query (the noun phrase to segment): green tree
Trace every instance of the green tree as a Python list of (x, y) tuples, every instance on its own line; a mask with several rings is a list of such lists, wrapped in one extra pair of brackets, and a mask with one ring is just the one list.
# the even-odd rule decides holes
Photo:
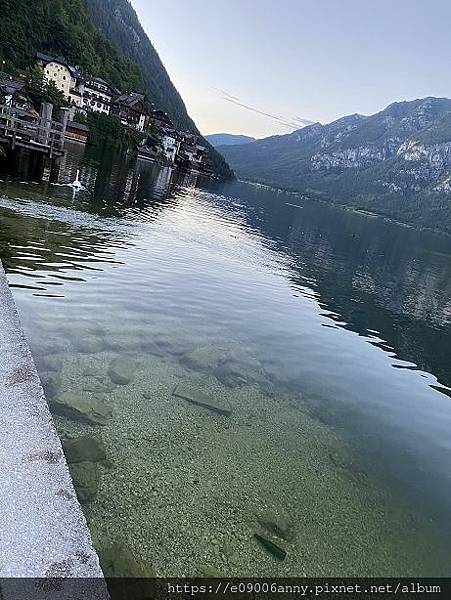
[(39, 108), (42, 102), (48, 102), (54, 105), (55, 109), (59, 109), (64, 106), (68, 106), (68, 103), (63, 92), (58, 89), (53, 81), (48, 81), (43, 72), (39, 67), (35, 67), (26, 71), (26, 75), (28, 95), (37, 109)]

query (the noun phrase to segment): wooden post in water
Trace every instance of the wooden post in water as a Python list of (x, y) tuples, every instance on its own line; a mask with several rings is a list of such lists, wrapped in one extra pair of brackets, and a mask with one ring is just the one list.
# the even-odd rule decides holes
[(41, 144), (48, 145), (50, 137), (50, 132), (52, 125), (53, 104), (42, 102), (40, 110), (40, 118), (39, 129), (40, 127), (39, 136), (39, 141)]
[[(66, 129), (67, 129), (67, 125), (69, 118), (69, 108), (61, 108), (59, 112), (58, 119), (59, 124), (60, 122), (61, 128), (61, 132), (58, 141), (58, 150), (62, 152), (64, 148)], [(54, 148), (52, 147), (51, 151)]]

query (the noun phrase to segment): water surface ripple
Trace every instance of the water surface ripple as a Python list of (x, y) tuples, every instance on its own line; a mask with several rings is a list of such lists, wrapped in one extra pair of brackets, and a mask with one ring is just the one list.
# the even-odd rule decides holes
[[(59, 185), (22, 183), (6, 180), (0, 183), (0, 251), (50, 403), (70, 391), (109, 407), (113, 413), (104, 427), (83, 424), (55, 413), (57, 428), (65, 440), (93, 432), (102, 436), (110, 463), (96, 465), (97, 489), (83, 507), (99, 550), (121, 539), (138, 558), (150, 562), (158, 575), (212, 574), (239, 575), (450, 575), (451, 423), (451, 324), (451, 241), (447, 238), (335, 209), (293, 195), (246, 184), (197, 181), (112, 155), (73, 147), (64, 159)], [(231, 417), (221, 416), (171, 395), (176, 384), (191, 384), (232, 407)], [(109, 366), (118, 356), (133, 361), (131, 380), (124, 386), (111, 381)], [(287, 550), (287, 560), (279, 563), (252, 540), (254, 532), (265, 534)], [(289, 533), (265, 529), (262, 513), (288, 522)], [(79, 167), (86, 192), (75, 195), (66, 185)]]

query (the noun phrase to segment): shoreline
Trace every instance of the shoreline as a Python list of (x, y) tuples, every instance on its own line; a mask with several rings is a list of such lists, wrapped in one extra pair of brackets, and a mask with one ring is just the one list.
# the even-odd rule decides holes
[(2, 547), (8, 559), (0, 564), (0, 574), (2, 578), (61, 577), (100, 578), (103, 582), (103, 576), (87, 525), (76, 496), (63, 452), (19, 318), (15, 302), (8, 284), (4, 270), (0, 262), (0, 397), (2, 432), (2, 462), (0, 470), (0, 488), (2, 492), (0, 512)]
[(331, 208), (335, 208), (370, 218), (375, 218), (380, 219), (388, 223), (394, 224), (405, 228), (420, 232), (426, 232), (451, 238), (451, 233), (439, 229), (435, 229), (412, 223), (400, 221), (388, 215), (382, 214), (340, 203), (333, 203), (332, 201), (306, 194), (300, 191), (283, 188), (268, 184), (246, 179), (237, 179), (236, 182), (247, 184), (256, 187), (264, 188), (276, 192), (282, 192), (287, 194), (294, 195), (300, 198), (326, 205)]

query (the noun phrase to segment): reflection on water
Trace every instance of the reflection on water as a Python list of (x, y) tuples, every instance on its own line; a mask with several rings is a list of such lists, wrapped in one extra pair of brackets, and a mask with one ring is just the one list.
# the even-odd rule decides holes
[[(195, 180), (127, 158), (74, 146), (65, 158), (59, 185), (0, 183), (0, 250), (19, 308), (96, 545), (103, 557), (113, 554), (157, 575), (223, 574), (228, 575), (449, 575), (450, 425), (451, 417), (449, 348), (451, 308), (451, 240), (314, 203), (297, 196), (250, 185)], [(253, 537), (257, 532), (288, 553), (282, 562)], [(88, 191), (76, 194), (65, 185), (74, 180), (77, 169)]]

